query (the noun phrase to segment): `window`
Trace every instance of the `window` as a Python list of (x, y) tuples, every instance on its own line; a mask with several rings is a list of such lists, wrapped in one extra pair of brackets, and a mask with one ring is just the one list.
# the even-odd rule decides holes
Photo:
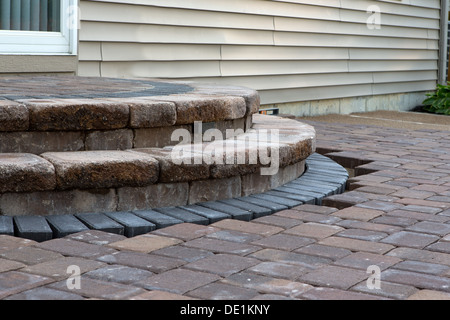
[(77, 28), (72, 26), (77, 17), (77, 0), (0, 0), (0, 54), (76, 54), (76, 34)]

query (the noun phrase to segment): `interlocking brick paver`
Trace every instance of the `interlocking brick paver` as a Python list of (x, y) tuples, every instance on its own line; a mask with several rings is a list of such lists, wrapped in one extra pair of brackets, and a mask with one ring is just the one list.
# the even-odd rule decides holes
[(345, 290), (349, 289), (352, 286), (368, 278), (369, 276), (364, 269), (364, 271), (336, 266), (324, 266), (306, 274), (300, 277), (299, 281), (305, 282), (315, 286), (320, 286), (337, 288)]
[(208, 300), (249, 300), (259, 295), (257, 290), (239, 287), (222, 283), (213, 283), (193, 290), (187, 293), (188, 295), (199, 299)]
[(417, 260), (415, 261), (430, 262), (450, 266), (450, 254), (443, 253), (411, 248), (399, 247), (391, 251), (386, 255), (394, 256), (402, 259)]
[(120, 252), (116, 252), (102, 256), (97, 258), (98, 261), (104, 262), (112, 264), (116, 264), (148, 270), (155, 273), (159, 273), (173, 269), (181, 266), (185, 264), (186, 262), (180, 259), (172, 258), (137, 252), (132, 252), (122, 251)]
[(437, 208), (442, 209), (446, 209), (450, 208), (450, 203), (445, 202), (441, 202), (429, 200), (425, 200), (409, 198), (402, 198), (396, 201), (396, 203), (400, 204), (409, 205), (413, 205), (427, 207)]
[(448, 253), (450, 254), (450, 243), (448, 242), (443, 242), (439, 241), (439, 242), (434, 243), (426, 247), (427, 250), (435, 251), (439, 252)]
[(388, 236), (388, 234), (386, 233), (367, 230), (361, 229), (347, 229), (343, 231), (338, 233), (337, 236), (350, 238), (369, 241), (377, 241), (382, 239)]
[(91, 244), (98, 245), (105, 245), (114, 242), (127, 239), (124, 235), (109, 233), (97, 230), (88, 230), (72, 234), (66, 237), (66, 239), (69, 239), (84, 242)]
[(298, 278), (302, 275), (311, 270), (310, 268), (284, 263), (268, 261), (269, 262), (262, 262), (246, 270), (247, 271), (262, 275), (290, 280), (294, 280)]
[(144, 301), (153, 300), (158, 300), (156, 301), (165, 300), (171, 301), (175, 300), (177, 301), (180, 300), (196, 300), (196, 298), (193, 298), (186, 296), (165, 291), (154, 290), (152, 291), (147, 291), (141, 294), (139, 294), (130, 298), (130, 300), (146, 300)]
[(192, 248), (180, 245), (176, 245), (178, 246), (173, 246), (167, 247), (154, 251), (153, 250), (153, 254), (168, 257), (185, 260), (187, 262), (191, 262), (202, 259), (209, 256), (213, 255), (214, 253), (210, 251), (194, 248)]
[(391, 282), (404, 284), (413, 286), (417, 288), (424, 289), (428, 289), (441, 291), (450, 292), (450, 278), (444, 277), (415, 272), (399, 270), (389, 269), (381, 273), (381, 278), (387, 281)]
[(199, 239), (194, 239), (183, 244), (186, 246), (206, 250), (217, 253), (226, 253), (238, 255), (247, 255), (260, 249), (260, 247), (244, 243), (240, 243), (208, 238), (203, 238)]
[(250, 255), (250, 256), (260, 260), (275, 261), (292, 264), (298, 265), (309, 268), (313, 269), (325, 265), (330, 264), (332, 260), (322, 257), (315, 256), (299, 253), (289, 252), (280, 250), (272, 249), (264, 249), (257, 252)]
[(112, 248), (108, 248), (103, 246), (86, 243), (81, 242), (68, 239), (55, 239), (35, 245), (37, 247), (45, 250), (52, 251), (59, 253), (65, 256), (75, 256), (87, 258), (93, 258), (101, 256), (106, 254), (110, 254), (117, 251)]
[(34, 241), (26, 239), (19, 238), (7, 235), (0, 235), (0, 253), (14, 249), (19, 247), (28, 246), (38, 243)]
[(321, 206), (312, 205), (308, 204), (304, 204), (302, 205), (291, 209), (296, 210), (307, 212), (322, 214), (327, 215), (331, 214), (339, 210), (333, 207)]
[(132, 284), (145, 279), (146, 279), (154, 274), (150, 271), (118, 265), (109, 265), (90, 271), (84, 274), (83, 277), (88, 277), (99, 280), (106, 281), (115, 282), (125, 284)]
[(334, 262), (334, 265), (353, 268), (357, 269), (366, 270), (370, 266), (374, 265), (378, 266), (382, 270), (397, 264), (403, 260), (395, 257), (384, 255), (375, 254), (363, 252), (356, 252)]
[(53, 279), (57, 281), (68, 278), (73, 274), (70, 272), (68, 272), (68, 267), (75, 265), (79, 267), (82, 274), (89, 271), (102, 267), (104, 263), (97, 261), (88, 259), (72, 257), (65, 257), (37, 264), (21, 269), (22, 272), (25, 272), (44, 276)]
[(91, 298), (101, 299), (116, 300), (121, 300), (129, 298), (145, 292), (144, 289), (133, 286), (125, 285), (117, 283), (102, 281), (85, 277), (80, 277), (80, 289), (72, 289), (68, 288), (66, 281), (62, 281), (51, 284), (47, 287), (59, 290), (66, 291), (74, 293)]
[(340, 221), (341, 221), (341, 219), (337, 217), (333, 216), (314, 213), (304, 211), (290, 210), (285, 210), (274, 214), (275, 216), (288, 217), (286, 218), (296, 219), (305, 222), (314, 222), (326, 224), (334, 224)]
[(305, 237), (297, 236), (286, 234), (276, 234), (257, 241), (252, 242), (252, 244), (262, 247), (272, 248), (277, 249), (291, 251), (315, 242), (313, 239)]
[(165, 247), (172, 246), (184, 242), (178, 239), (160, 236), (153, 234), (145, 234), (147, 235), (142, 235), (112, 243), (108, 244), (109, 247), (119, 250), (124, 250), (140, 252), (148, 253)]
[(235, 220), (226, 219), (213, 224), (212, 226), (223, 229), (232, 230), (250, 233), (254, 233), (259, 235), (266, 236), (278, 233), (284, 230), (282, 228), (258, 223)]
[(0, 257), (7, 259), (16, 261), (21, 262), (27, 265), (31, 265), (53, 260), (64, 257), (61, 254), (54, 252), (27, 246), (29, 247), (20, 247), (14, 250), (7, 251), (1, 254), (0, 253)]
[(437, 208), (425, 206), (417, 205), (407, 205), (402, 208), (402, 210), (404, 210), (418, 212), (430, 214), (436, 214), (440, 212), (442, 212), (442, 210), (441, 208)]
[[(387, 212), (397, 209), (401, 209), (404, 205), (400, 203), (396, 203), (383, 201), (376, 200), (373, 200), (358, 204), (354, 207), (372, 209)], [(399, 200), (396, 202), (400, 202)]]
[(311, 300), (380, 300), (380, 297), (372, 295), (356, 292), (347, 291), (338, 289), (330, 288), (317, 287), (308, 291), (300, 296), (301, 298)]
[(373, 222), (375, 221), (369, 222), (360, 221), (352, 220), (344, 220), (336, 224), (345, 228), (354, 229), (360, 229), (378, 232), (387, 233), (389, 234), (401, 231), (403, 229), (400, 227), (387, 224), (380, 224)]
[(152, 234), (175, 238), (185, 241), (187, 241), (204, 236), (205, 235), (218, 231), (218, 229), (210, 226), (206, 226), (189, 223), (185, 223), (183, 224), (179, 224), (175, 225), (162, 229), (157, 230), (152, 232)]
[(399, 217), (387, 216), (382, 216), (372, 220), (372, 222), (379, 224), (392, 225), (392, 226), (405, 227), (412, 225), (418, 222), (419, 221), (414, 219), (408, 218)]
[(411, 221), (411, 219), (418, 221), (427, 221), (439, 223), (444, 223), (448, 221), (450, 221), (450, 217), (445, 216), (441, 215), (437, 215), (419, 212), (414, 211), (402, 210), (395, 210), (388, 213), (387, 212), (387, 216), (397, 217), (400, 218), (404, 218), (410, 221)]
[(351, 290), (354, 291), (375, 295), (392, 299), (404, 300), (416, 293), (420, 291), (412, 286), (394, 283), (388, 282), (381, 279), (380, 287), (379, 289), (366, 286), (368, 282), (364, 281), (352, 287)]
[(0, 273), (7, 272), (7, 271), (16, 270), (25, 267), (26, 265), (22, 263), (18, 262), (0, 258)]
[(206, 257), (206, 258), (184, 265), (184, 269), (185, 268), (197, 271), (201, 271), (216, 274), (223, 277), (226, 277), (234, 273), (236, 273), (255, 265), (259, 263), (259, 260), (252, 258), (226, 254), (217, 254), (215, 255)]
[(316, 239), (322, 239), (333, 235), (345, 229), (344, 228), (337, 226), (308, 222), (292, 228), (286, 230), (284, 233), (301, 237), (308, 237)]
[(241, 273), (234, 274), (220, 281), (227, 284), (228, 284), (256, 290), (260, 292), (278, 294), (294, 298), (309, 290), (313, 288), (313, 287), (307, 284), (299, 282), (281, 279), (279, 279), (243, 272)]
[(299, 220), (282, 217), (281, 216), (269, 215), (271, 216), (266, 216), (259, 218), (253, 220), (253, 222), (275, 226), (276, 226), (287, 229), (298, 225), (302, 223), (304, 223), (303, 222)]
[(351, 254), (352, 253), (350, 250), (346, 249), (329, 246), (327, 246), (319, 244), (311, 244), (293, 251), (295, 252), (302, 253), (308, 255), (316, 256), (320, 257), (327, 258), (334, 260), (339, 259)]
[(370, 209), (357, 207), (349, 207), (333, 213), (333, 215), (343, 219), (359, 220), (364, 221), (368, 221), (373, 219), (379, 216), (383, 215), (384, 212), (379, 210)]
[(430, 222), (427, 222), (423, 221), (425, 222), (420, 222), (414, 225), (407, 228), (405, 229), (411, 231), (424, 233), (437, 235), (439, 236), (443, 236), (449, 233), (450, 233), (450, 224), (446, 224)]
[(438, 236), (420, 233), (407, 231), (401, 231), (388, 236), (380, 242), (396, 245), (394, 246), (400, 246), (416, 248), (423, 248), (428, 245), (437, 241), (439, 238)]
[(399, 263), (395, 265), (394, 269), (402, 270), (418, 272), (437, 275), (443, 275), (450, 270), (450, 266), (440, 265), (440, 264), (417, 261), (407, 260), (409, 261), (404, 261)]
[(391, 194), (392, 196), (409, 198), (420, 199), (425, 199), (434, 196), (435, 194), (434, 192), (422, 191), (415, 189), (417, 190), (412, 190), (413, 188), (409, 189), (404, 189)]
[(54, 280), (42, 276), (24, 273), (19, 271), (8, 271), (0, 274), (0, 299), (4, 298), (11, 295), (19, 293), (23, 291), (27, 290), (53, 282)]
[(181, 269), (175, 269), (177, 270), (172, 270), (156, 275), (152, 276), (147, 279), (140, 282), (139, 285), (149, 290), (159, 290), (173, 292), (171, 293), (183, 294), (187, 292), (203, 286), (221, 279), (221, 277), (210, 273)]
[(330, 237), (320, 241), (319, 244), (338, 247), (346, 249), (353, 251), (360, 251), (374, 253), (383, 254), (389, 251), (394, 248), (394, 246), (387, 244), (375, 242), (347, 238), (339, 237)]
[(438, 291), (430, 290), (428, 290), (424, 289), (426, 290), (421, 290), (408, 297), (408, 300), (450, 300), (450, 294)]
[(69, 301), (76, 300), (84, 300), (84, 297), (74, 292), (66, 292), (46, 287), (40, 287), (22, 292), (5, 298), (5, 300), (40, 300), (38, 301), (47, 300), (51, 301), (60, 300), (64, 301), (69, 300)]
[(242, 243), (249, 243), (263, 238), (264, 237), (256, 234), (255, 234), (237, 231), (231, 230), (221, 230), (207, 235), (204, 237), (208, 238), (221, 240)]

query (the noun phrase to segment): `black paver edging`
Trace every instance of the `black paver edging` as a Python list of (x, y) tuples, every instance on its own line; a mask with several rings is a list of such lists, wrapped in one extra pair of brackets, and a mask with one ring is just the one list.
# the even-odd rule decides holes
[(88, 213), (71, 215), (51, 216), (24, 216), (16, 217), (0, 216), (0, 234), (11, 235), (40, 242), (69, 235), (78, 232), (91, 229), (104, 231), (132, 237), (158, 229), (185, 222), (195, 223), (206, 225), (225, 219), (235, 219), (248, 221), (280, 211), (304, 204), (310, 204), (321, 205), (322, 199), (328, 196), (345, 192), (346, 183), (349, 177), (346, 169), (331, 159), (316, 153), (307, 158), (305, 173), (300, 177), (282, 186), (263, 193), (239, 198), (215, 201), (183, 206), (115, 213)]

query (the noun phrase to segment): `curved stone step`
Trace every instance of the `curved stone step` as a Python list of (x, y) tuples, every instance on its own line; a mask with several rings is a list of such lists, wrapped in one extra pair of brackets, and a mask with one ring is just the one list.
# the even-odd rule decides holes
[[(320, 204), (323, 198), (329, 195), (343, 193), (348, 177), (347, 171), (341, 166), (329, 158), (316, 153), (306, 158), (306, 165), (307, 169), (304, 175), (277, 189), (277, 195), (270, 194), (270, 191), (259, 195), (239, 197), (232, 199), (201, 203), (194, 205), (188, 205), (156, 209), (138, 210), (133, 210), (126, 212), (112, 212), (78, 215), (40, 216), (21, 216), (17, 217), (5, 216), (0, 216), (0, 234), (13, 235), (37, 241), (43, 241), (53, 238), (61, 237), (88, 229), (105, 230), (130, 237), (145, 233), (157, 229), (184, 222), (191, 222), (203, 224), (213, 223), (225, 219), (235, 218), (233, 219), (249, 220), (271, 214), (304, 203)], [(292, 195), (305, 197), (305, 201), (292, 201)]]
[[(216, 128), (224, 134), (227, 129), (240, 129), (246, 131), (251, 127), (252, 115), (259, 110), (259, 96), (257, 91), (242, 87), (223, 87), (197, 83), (155, 80), (139, 80), (75, 77), (29, 76), (5, 78), (0, 79), (0, 153), (25, 153), (40, 154), (46, 152), (79, 151), (86, 150), (109, 150), (137, 148), (158, 147), (174, 144), (170, 139), (171, 132), (178, 128), (194, 132), (193, 123), (201, 120), (205, 129)], [(22, 82), (26, 82), (26, 87), (21, 91)]]
[[(49, 215), (67, 213), (112, 211), (115, 207), (118, 211), (175, 205), (184, 205), (250, 195), (278, 187), (300, 176), (304, 170), (304, 160), (315, 151), (315, 132), (313, 127), (294, 120), (264, 115), (254, 115), (256, 128), (243, 132), (227, 140), (180, 145), (162, 148), (147, 148), (113, 151), (46, 152), (39, 156), (30, 154), (0, 154), (0, 213), (8, 215)], [(291, 128), (288, 133), (279, 132), (286, 128)]]

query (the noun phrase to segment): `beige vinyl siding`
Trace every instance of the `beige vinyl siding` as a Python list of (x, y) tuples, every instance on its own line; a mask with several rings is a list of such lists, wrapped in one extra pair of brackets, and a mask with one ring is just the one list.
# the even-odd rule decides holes
[[(426, 91), (434, 89), (438, 78), (440, 22), (440, 0), (393, 0), (389, 1), (361, 0), (291, 0), (287, 1), (247, 0), (139, 0), (91, 1), (81, 0), (81, 19), (79, 58), (79, 75), (113, 77), (143, 77), (191, 80), (248, 86), (260, 91), (263, 104), (293, 103), (303, 101)], [(381, 10), (381, 29), (370, 30), (367, 26), (368, 8), (376, 4)]]

